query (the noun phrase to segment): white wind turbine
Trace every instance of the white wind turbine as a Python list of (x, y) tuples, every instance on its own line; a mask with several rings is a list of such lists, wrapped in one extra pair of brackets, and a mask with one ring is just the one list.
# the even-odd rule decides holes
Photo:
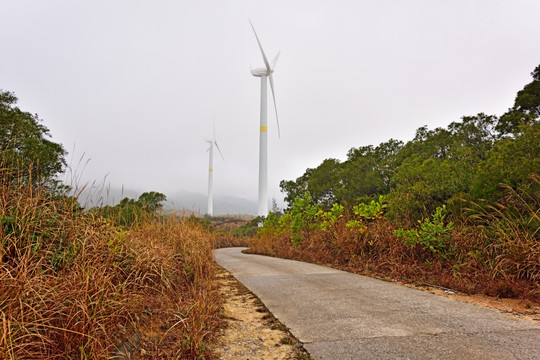
[(258, 203), (258, 216), (268, 216), (268, 164), (267, 141), (267, 78), (269, 79), (275, 110), (278, 134), (280, 136), (279, 124), (277, 112), (277, 108), (275, 99), (274, 84), (272, 75), (279, 56), (279, 51), (270, 65), (261, 44), (253, 25), (250, 20), (251, 26), (253, 30), (261, 52), (265, 66), (264, 68), (250, 69), (253, 76), (261, 78), (261, 96), (260, 119), (260, 141), (259, 164), (259, 180)]
[(208, 202), (207, 213), (209, 216), (213, 216), (213, 149), (215, 145), (221, 156), (224, 161), (224, 158), (218, 145), (215, 134), (215, 122), (214, 125), (214, 134), (212, 139), (205, 141), (210, 144), (207, 150), (209, 153), (209, 160), (208, 195)]

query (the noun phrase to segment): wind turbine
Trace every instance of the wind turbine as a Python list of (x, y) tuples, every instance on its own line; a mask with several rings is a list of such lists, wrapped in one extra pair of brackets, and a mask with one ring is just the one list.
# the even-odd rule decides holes
[(224, 158), (218, 145), (215, 134), (215, 121), (214, 124), (214, 131), (213, 138), (205, 141), (210, 144), (207, 150), (209, 153), (209, 166), (208, 189), (208, 202), (207, 213), (209, 216), (213, 216), (213, 149), (215, 145), (221, 156), (224, 161)]
[(250, 20), (250, 23), (258, 43), (263, 59), (265, 67), (263, 68), (250, 69), (253, 76), (261, 78), (261, 96), (260, 119), (260, 140), (259, 163), (259, 179), (258, 202), (258, 216), (268, 216), (268, 163), (267, 140), (267, 78), (269, 79), (275, 111), (278, 133), (280, 137), (280, 133), (275, 96), (273, 74), (280, 53), (278, 52), (270, 65), (253, 25)]

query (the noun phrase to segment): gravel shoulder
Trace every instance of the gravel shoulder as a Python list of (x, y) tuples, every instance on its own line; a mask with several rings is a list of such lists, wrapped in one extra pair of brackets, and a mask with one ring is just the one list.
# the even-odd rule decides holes
[(219, 359), (287, 360), (294, 359), (301, 359), (310, 360), (309, 356), (302, 346), (290, 333), (287, 328), (278, 321), (267, 309), (258, 298), (233, 277), (228, 271), (220, 268), (217, 275), (220, 286), (220, 292), (225, 300), (222, 315), (227, 325), (218, 336), (219, 340), (213, 349)]

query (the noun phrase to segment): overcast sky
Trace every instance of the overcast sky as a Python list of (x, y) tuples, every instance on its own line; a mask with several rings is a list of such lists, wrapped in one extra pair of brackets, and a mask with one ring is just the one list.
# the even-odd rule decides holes
[(269, 198), (281, 199), (279, 180), (294, 179), (331, 156), (343, 160), (351, 146), (376, 145), (391, 138), (410, 141), (419, 126), (439, 127), (480, 112), (500, 115), (512, 106), (516, 92), (531, 80), (530, 73), (540, 62), (540, 0), (308, 0), (266, 1), (246, 0), (210, 1), (198, 0), (0, 0), (0, 89), (16, 92), (21, 109), (39, 114), (56, 142), (63, 143), (75, 165), (81, 156), (90, 161), (79, 175), (82, 182), (105, 179), (112, 186), (141, 191), (155, 190), (171, 195), (182, 190), (206, 194), (208, 158), (206, 139), (212, 136), (212, 121), (215, 113), (217, 138), (226, 161), (214, 159), (215, 196), (230, 195), (256, 200), (257, 195), (260, 80), (250, 75), (250, 68), (264, 65), (248, 19), (252, 20), (269, 59), (282, 52), (274, 74), (281, 135), (278, 139), (273, 108), (269, 97)]

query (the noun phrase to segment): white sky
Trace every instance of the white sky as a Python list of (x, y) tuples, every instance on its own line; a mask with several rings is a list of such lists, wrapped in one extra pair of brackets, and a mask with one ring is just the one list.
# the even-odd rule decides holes
[(209, 1), (181, 0), (0, 0), (0, 89), (16, 92), (21, 109), (39, 114), (55, 140), (63, 144), (76, 163), (82, 155), (90, 161), (82, 174), (82, 181), (101, 180), (106, 176), (111, 186), (141, 191), (159, 191), (169, 195), (181, 190), (206, 194), (208, 158), (206, 139), (212, 136), (212, 121), (215, 112), (218, 142), (226, 160), (214, 159), (215, 195), (233, 195), (255, 200), (257, 195), (260, 82), (248, 70), (264, 65), (248, 19), (252, 20), (269, 59), (282, 50), (274, 75), (282, 138), (277, 136), (273, 107), (269, 96), (269, 198), (281, 199), (279, 180), (296, 178), (328, 157), (344, 159), (351, 146), (376, 145), (391, 138), (410, 140), (419, 126), (438, 127), (479, 112), (501, 115), (512, 105), (516, 92), (531, 80), (530, 73), (540, 62), (540, 0), (368, 0)]

